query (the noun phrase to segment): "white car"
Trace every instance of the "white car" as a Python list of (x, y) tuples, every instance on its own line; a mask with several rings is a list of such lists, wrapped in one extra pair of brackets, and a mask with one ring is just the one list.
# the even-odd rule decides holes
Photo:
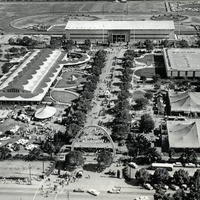
[(94, 189), (89, 189), (87, 192), (95, 196), (98, 196), (100, 193), (98, 190)]
[(149, 197), (147, 196), (138, 196), (140, 197), (135, 197), (134, 200), (149, 200)]
[(0, 138), (0, 140), (3, 140), (1, 141), (5, 140), (9, 140), (11, 138), (9, 137), (3, 136), (5, 137)]
[(144, 184), (144, 188), (148, 190), (153, 190), (153, 188), (149, 183), (145, 183), (147, 184)]
[(138, 166), (136, 163), (132, 162), (128, 163), (129, 166), (135, 169), (139, 167)]

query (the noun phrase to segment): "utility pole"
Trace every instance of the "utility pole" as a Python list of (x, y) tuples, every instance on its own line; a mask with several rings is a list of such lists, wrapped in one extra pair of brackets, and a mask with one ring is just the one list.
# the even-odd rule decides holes
[(42, 171), (43, 175), (45, 171), (44, 170), (44, 157), (43, 159), (43, 163), (42, 161), (43, 167), (43, 173)]
[(30, 183), (32, 186), (32, 181), (31, 168), (31, 164), (29, 164), (29, 171)]
[(70, 200), (69, 195), (69, 191), (67, 191), (67, 200)]

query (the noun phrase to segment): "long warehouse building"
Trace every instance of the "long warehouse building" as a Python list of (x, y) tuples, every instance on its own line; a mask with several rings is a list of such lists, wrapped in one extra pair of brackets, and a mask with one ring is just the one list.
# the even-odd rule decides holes
[(174, 29), (175, 29), (173, 21), (68, 21), (68, 22), (65, 28), (66, 33), (66, 37), (74, 40), (78, 42), (82, 42), (86, 39), (90, 39), (92, 42), (96, 42), (105, 43), (109, 42), (113, 43), (118, 42), (132, 42), (140, 40), (152, 39), (153, 40), (170, 39), (174, 39)]

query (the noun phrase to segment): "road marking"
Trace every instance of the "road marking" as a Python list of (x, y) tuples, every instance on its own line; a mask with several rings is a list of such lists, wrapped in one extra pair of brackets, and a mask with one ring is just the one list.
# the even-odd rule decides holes
[(86, 5), (87, 4), (82, 4), (84, 5), (80, 8), (79, 9), (79, 13)]

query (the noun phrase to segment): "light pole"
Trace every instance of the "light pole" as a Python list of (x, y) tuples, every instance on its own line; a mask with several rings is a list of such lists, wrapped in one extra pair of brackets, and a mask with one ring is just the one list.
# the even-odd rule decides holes
[(67, 191), (67, 200), (71, 200), (69, 198), (69, 191)]
[(104, 43), (104, 24), (103, 26), (103, 45)]
[(32, 185), (32, 181), (31, 168), (31, 164), (29, 164), (29, 173), (30, 181), (30, 185)]

